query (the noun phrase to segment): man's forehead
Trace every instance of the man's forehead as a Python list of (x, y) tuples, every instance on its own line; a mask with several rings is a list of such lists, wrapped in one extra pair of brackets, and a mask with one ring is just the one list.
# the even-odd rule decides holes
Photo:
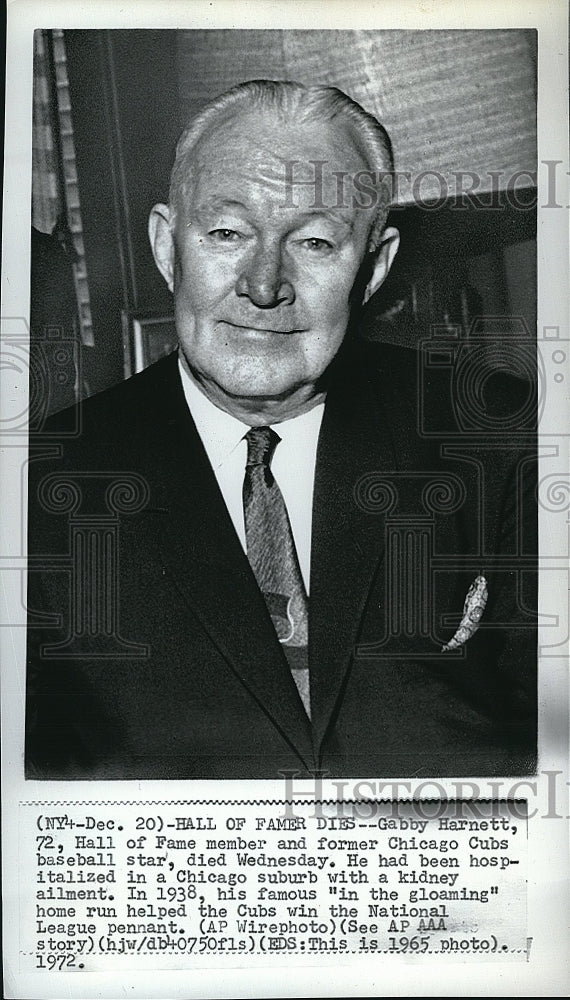
[(351, 123), (339, 116), (331, 121), (319, 115), (317, 111), (309, 118), (300, 121), (298, 117), (277, 109), (246, 107), (227, 114), (220, 120), (214, 119), (196, 145), (197, 158), (210, 155), (213, 151), (226, 149), (229, 143), (238, 150), (254, 147), (282, 156), (294, 151), (312, 157), (313, 153), (323, 150), (330, 156), (349, 159), (356, 164), (364, 159), (357, 136)]
[(213, 126), (199, 140), (189, 158), (188, 169), (192, 180), (193, 204), (203, 206), (223, 201), (248, 203), (248, 193), (262, 191), (270, 198), (277, 197), (286, 204), (297, 204), (305, 211), (331, 209), (342, 219), (352, 214), (343, 209), (343, 200), (339, 195), (342, 174), (353, 175), (370, 167), (358, 147), (351, 130), (341, 121), (314, 121), (297, 123), (274, 112), (249, 109)]
[[(304, 198), (292, 187), (290, 192), (286, 187), (279, 191), (282, 200), (275, 205), (265, 205), (267, 220), (278, 214), (284, 219), (288, 216), (290, 221), (298, 226), (319, 219), (328, 221), (333, 225), (348, 231), (354, 229), (354, 213), (347, 204), (343, 204), (331, 198), (327, 201), (320, 197), (320, 193), (327, 194), (324, 184), (316, 194), (307, 192)], [(257, 205), (249, 200), (247, 191), (244, 192), (242, 198), (226, 197), (223, 193), (209, 192), (202, 190), (194, 200), (192, 208), (196, 217), (206, 222), (215, 216), (221, 217), (234, 215), (246, 218), (255, 212)]]

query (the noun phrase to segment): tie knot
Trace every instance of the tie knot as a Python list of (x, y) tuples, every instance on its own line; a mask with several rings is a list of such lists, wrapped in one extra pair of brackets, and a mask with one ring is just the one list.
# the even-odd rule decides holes
[(275, 448), (281, 439), (277, 433), (269, 426), (261, 426), (250, 429), (245, 436), (248, 448), (248, 453), (246, 467), (262, 465), (269, 467)]

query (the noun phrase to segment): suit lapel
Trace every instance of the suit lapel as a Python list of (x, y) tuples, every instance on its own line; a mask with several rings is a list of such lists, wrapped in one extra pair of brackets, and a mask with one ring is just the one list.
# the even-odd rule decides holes
[(385, 542), (385, 516), (382, 503), (371, 504), (374, 475), (389, 473), (397, 468), (396, 451), (390, 431), (390, 421), (378, 392), (378, 386), (363, 380), (329, 391), (318, 448), (313, 513), (309, 654), (314, 745), (318, 750), (342, 695), (343, 686), (354, 650), (369, 591), (383, 557)]
[(187, 407), (176, 366), (163, 367), (164, 383), (156, 395), (167, 407), (155, 415), (155, 426), (150, 430), (151, 446), (144, 451), (151, 456), (146, 473), (153, 486), (151, 495), (158, 499), (148, 511), (148, 527), (153, 545), (158, 546), (163, 565), (220, 652), (309, 769), (313, 761), (311, 729), (263, 599), (236, 533), (205, 451)]

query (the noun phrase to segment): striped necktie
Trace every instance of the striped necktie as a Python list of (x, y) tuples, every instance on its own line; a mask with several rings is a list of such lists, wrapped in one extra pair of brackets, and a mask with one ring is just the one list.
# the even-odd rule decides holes
[(308, 657), (308, 599), (301, 574), (290, 523), (284, 499), (271, 471), (270, 462), (280, 437), (271, 427), (253, 427), (245, 436), (248, 452), (243, 489), (243, 498), (247, 553), (249, 561), (270, 613), (278, 638), (282, 645), (305, 709), (310, 718), (310, 703)]

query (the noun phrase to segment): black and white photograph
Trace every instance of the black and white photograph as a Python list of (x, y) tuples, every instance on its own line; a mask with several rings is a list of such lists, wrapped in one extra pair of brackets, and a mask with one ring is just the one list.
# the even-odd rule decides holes
[[(232, 996), (228, 978), (213, 986), (214, 969), (257, 970), (251, 995), (429, 995), (410, 957), (454, 969), (496, 962), (485, 992), (499, 996), (501, 962), (510, 962), (513, 995), (563, 995), (534, 962), (532, 916), (547, 884), (528, 889), (535, 856), (546, 863), (533, 815), (562, 820), (567, 728), (568, 374), (566, 207), (562, 52), (553, 41), (566, 4), (526, 19), (505, 2), (504, 17), (405, 3), (400, 17), (391, 3), (358, 5), (361, 19), (339, 5), (291, 4), (292, 18), (265, 2), (231, 16), (226, 5), (135, 5), (132, 17), (96, 3), (92, 16), (53, 2), (34, 20), (13, 7), (7, 66), (25, 52), (24, 146), (10, 138), (6, 158), (2, 367), (8, 391), (2, 434), (9, 469), (11, 520), (2, 554), (7, 604), (3, 709), (9, 795), (21, 818), (9, 831), (6, 851), (20, 850), (19, 962), (42, 996), (112, 996), (128, 976), (156, 970), (156, 991), (132, 996)], [(401, 960), (390, 988), (346, 979), (335, 994), (317, 977), (339, 960), (349, 973), (364, 961)], [(92, 865), (103, 887), (85, 896), (74, 887)], [(8, 195), (18, 175), (27, 194), (12, 212)], [(296, 967), (290, 990), (275, 978), (285, 960)], [(9, 286), (11, 249), (20, 255), (18, 289)], [(193, 966), (189, 990), (166, 978)], [(104, 974), (101, 994), (83, 976)], [(562, 822), (545, 829), (558, 846)]]
[[(337, 776), (533, 774), (536, 764), (536, 258), (536, 31), (68, 31), (38, 30), (35, 38), (34, 125), (39, 139), (34, 168), (32, 250), (32, 397), (38, 400), (38, 425), (30, 434), (27, 773), (39, 778), (277, 778), (286, 771)], [(450, 128), (460, 89), (464, 115)], [(182, 124), (170, 174), (173, 139)]]

